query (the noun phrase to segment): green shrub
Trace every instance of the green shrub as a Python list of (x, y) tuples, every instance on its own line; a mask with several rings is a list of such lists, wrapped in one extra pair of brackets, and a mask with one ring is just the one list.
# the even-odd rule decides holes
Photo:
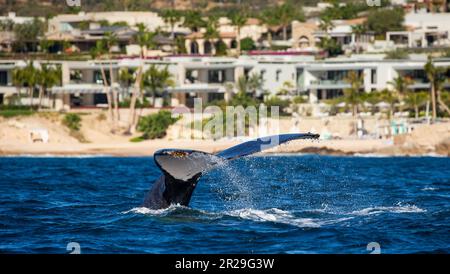
[(223, 56), (227, 55), (227, 49), (228, 49), (226, 44), (221, 40), (220, 40), (216, 43), (215, 48), (216, 46), (216, 56)]
[(62, 123), (66, 126), (72, 131), (79, 131), (81, 127), (81, 119), (80, 115), (72, 113), (69, 113), (64, 116)]
[(256, 46), (252, 38), (247, 37), (241, 40), (241, 50), (246, 51), (255, 50), (256, 48)]
[(285, 108), (289, 107), (290, 103), (289, 100), (284, 100), (276, 96), (273, 96), (269, 98), (263, 103), (267, 106), (269, 114), (272, 106), (277, 106), (279, 107), (280, 115), (286, 115), (285, 111), (284, 113)]
[(0, 108), (0, 116), (5, 118), (9, 118), (19, 116), (27, 116), (31, 115), (35, 113), (35, 111), (31, 109), (30, 108), (29, 106), (11, 105), (1, 105)]
[(146, 139), (142, 138), (142, 136), (138, 137), (137, 137), (130, 139), (130, 142), (137, 143), (141, 142), (145, 140)]
[(302, 104), (307, 102), (307, 100), (302, 96), (295, 96), (292, 101), (293, 101), (294, 104)]
[(148, 115), (149, 116), (142, 117), (139, 121), (137, 128), (138, 131), (144, 134), (140, 137), (145, 140), (150, 139), (156, 139), (165, 137), (168, 128), (175, 123), (178, 119), (172, 117), (171, 112), (167, 111), (160, 111), (156, 114)]

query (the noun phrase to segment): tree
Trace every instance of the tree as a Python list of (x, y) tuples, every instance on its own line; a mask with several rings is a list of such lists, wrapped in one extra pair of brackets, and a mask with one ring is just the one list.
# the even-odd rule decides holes
[(174, 31), (176, 23), (178, 23), (181, 17), (181, 13), (178, 11), (174, 9), (167, 9), (162, 11), (162, 16), (164, 20), (165, 23), (170, 25), (171, 37), (173, 40), (175, 36)]
[(365, 23), (369, 31), (374, 31), (376, 35), (380, 35), (384, 36), (388, 31), (398, 31), (403, 30), (404, 13), (403, 9), (399, 8), (392, 9), (376, 9), (369, 13), (367, 20)]
[(363, 74), (361, 74), (356, 71), (350, 71), (345, 79), (346, 82), (350, 84), (350, 88), (344, 89), (344, 97), (347, 104), (351, 106), (352, 110), (352, 115), (355, 117), (358, 111), (358, 106), (361, 100), (360, 93), (360, 91), (363, 85)]
[(196, 10), (188, 10), (188, 11), (184, 13), (184, 15), (183, 26), (188, 28), (193, 32), (197, 32), (201, 28), (206, 26), (206, 22), (204, 21), (200, 12)]
[(292, 22), (294, 20), (304, 21), (305, 19), (302, 8), (297, 8), (292, 5), (291, 2), (286, 2), (281, 5), (276, 6), (274, 12), (276, 20), (282, 27), (283, 29), (283, 40), (288, 40), (287, 37), (287, 29), (288, 27)]
[(335, 26), (331, 18), (329, 17), (322, 17), (319, 25), (319, 29), (325, 32), (327, 38), (328, 36), (329, 38), (329, 33)]
[[(101, 62), (100, 67), (101, 75), (104, 88), (107, 98), (108, 110), (109, 117), (111, 122), (114, 123), (114, 115), (112, 105), (112, 101), (108, 80), (106, 76), (105, 68), (104, 67), (102, 63)], [(91, 53), (91, 58), (95, 60), (101, 60), (102, 56), (106, 54), (108, 50), (106, 49), (105, 40), (100, 40), (96, 42), (96, 46), (92, 48), (91, 47), (90, 55)]]
[(53, 65), (46, 63), (48, 64), (41, 64), (41, 66), (39, 70), (37, 70), (36, 81), (36, 82), (39, 87), (39, 104), (38, 102), (39, 110), (42, 106), (42, 100), (48, 90), (57, 85), (61, 85), (61, 81), (62, 73), (61, 68), (62, 67)]
[(398, 101), (398, 98), (395, 93), (392, 92), (386, 89), (382, 91), (381, 91), (379, 96), (381, 100), (389, 104), (389, 119), (392, 119), (394, 115), (395, 109), (395, 105)]
[(272, 37), (271, 28), (275, 26), (277, 26), (278, 23), (276, 19), (275, 13), (273, 9), (266, 9), (261, 13), (259, 18), (262, 22), (268, 29), (267, 33), (268, 35), (267, 40), (268, 38), (269, 47), (272, 47)]
[(355, 36), (356, 44), (356, 53), (359, 53), (360, 51), (360, 44), (361, 36), (366, 33), (366, 26), (362, 24), (360, 25), (353, 25), (352, 28), (352, 32)]
[(125, 134), (130, 134), (132, 129), (136, 123), (136, 103), (138, 95), (142, 94), (143, 80), (143, 73), (144, 66), (143, 62), (144, 54), (144, 49), (154, 48), (155, 46), (154, 38), (156, 34), (153, 32), (149, 32), (144, 24), (137, 24), (138, 30), (134, 37), (135, 42), (139, 44), (140, 50), (140, 65), (137, 71), (135, 79), (134, 88), (132, 89), (130, 105), (129, 114), (128, 124), (126, 129)]
[(416, 92), (412, 91), (407, 93), (405, 99), (406, 104), (410, 107), (414, 109), (415, 113), (415, 118), (418, 119), (419, 117), (419, 111), (420, 107), (424, 105), (427, 101), (428, 100), (428, 96), (427, 92)]
[[(16, 41), (15, 42), (15, 48), (21, 51), (25, 52), (33, 50), (36, 50), (36, 45), (38, 42), (38, 38), (44, 34), (45, 28), (45, 24), (39, 18), (34, 18), (33, 21), (27, 22), (20, 24), (14, 24), (14, 32)], [(29, 43), (32, 47), (27, 47)]]
[(411, 78), (399, 76), (392, 81), (389, 81), (388, 84), (391, 85), (396, 93), (396, 94), (400, 101), (403, 101), (409, 89), (409, 86), (414, 83), (413, 82)]
[(241, 28), (246, 25), (247, 19), (247, 15), (244, 13), (238, 12), (236, 12), (232, 14), (231, 19), (232, 24), (236, 27), (237, 33), (237, 38), (236, 36), (237, 43), (238, 57), (241, 53), (242, 48), (241, 45)]
[(215, 45), (214, 40), (219, 38), (220, 36), (218, 29), (218, 18), (214, 16), (212, 16), (208, 18), (208, 19), (206, 27), (206, 30), (204, 34), (204, 39), (210, 43), (213, 55), (214, 53), (215, 55)]
[(256, 98), (258, 94), (258, 92), (262, 91), (264, 83), (264, 79), (262, 78), (260, 74), (256, 73), (252, 73), (248, 79), (247, 80), (247, 86), (248, 90), (252, 93), (254, 98)]
[(112, 91), (112, 96), (114, 111), (113, 110), (114, 118), (113, 122), (114, 128), (114, 130), (116, 130), (119, 122), (120, 121), (119, 100), (118, 95), (117, 84), (115, 80), (112, 61), (113, 48), (118, 44), (117, 36), (113, 33), (111, 32), (107, 32), (104, 39), (104, 44), (106, 47), (107, 52), (108, 50), (109, 68), (110, 84), (110, 88)]
[(338, 56), (339, 55), (343, 53), (343, 51), (341, 45), (334, 39), (329, 37), (325, 37), (320, 40), (319, 47), (326, 51), (330, 57)]
[(157, 95), (162, 93), (166, 88), (176, 85), (169, 70), (167, 66), (160, 70), (156, 65), (152, 65), (144, 74), (143, 79), (143, 86), (149, 90), (152, 95), (152, 105), (155, 106), (155, 100)]
[(10, 19), (8, 19), (0, 21), (0, 31), (2, 31), (9, 32), (14, 30), (14, 25), (15, 25), (14, 21)]
[(436, 100), (439, 104), (439, 107), (446, 111), (446, 112), (450, 114), (450, 110), (449, 108), (442, 99), (441, 95), (441, 91), (443, 83), (445, 83), (447, 79), (442, 68), (439, 68), (435, 66), (430, 55), (427, 62), (424, 67), (425, 72), (430, 83), (430, 94), (432, 105), (432, 118), (434, 122), (437, 117), (437, 107)]
[(255, 43), (252, 38), (248, 37), (244, 38), (245, 39), (240, 40), (240, 47), (241, 51), (248, 51), (256, 49), (256, 47)]

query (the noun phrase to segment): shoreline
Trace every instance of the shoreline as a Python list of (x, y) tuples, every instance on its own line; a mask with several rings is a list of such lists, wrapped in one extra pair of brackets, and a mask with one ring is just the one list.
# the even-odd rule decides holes
[[(238, 144), (242, 142), (238, 141), (207, 141), (179, 140), (175, 141), (163, 140), (156, 140), (152, 141), (146, 141), (139, 143), (126, 143), (104, 144), (91, 143), (85, 144), (72, 144), (68, 145), (60, 144), (30, 144), (24, 145), (4, 144), (0, 144), (0, 157), (92, 157), (151, 157), (157, 151), (161, 149), (171, 148), (178, 149), (189, 149), (202, 151), (210, 153), (216, 153)], [(368, 157), (449, 157), (450, 155), (429, 148), (416, 146), (411, 147), (405, 146), (397, 146), (388, 140), (342, 140), (320, 141), (300, 141), (302, 140), (289, 143), (276, 148), (259, 153), (261, 155), (267, 156), (290, 155), (312, 155), (335, 156)]]

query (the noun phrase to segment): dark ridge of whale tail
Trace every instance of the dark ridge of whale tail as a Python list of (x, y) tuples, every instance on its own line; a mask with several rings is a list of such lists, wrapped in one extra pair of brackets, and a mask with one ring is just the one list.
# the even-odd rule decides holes
[(199, 180), (204, 173), (222, 162), (247, 156), (275, 147), (293, 140), (304, 139), (318, 139), (320, 135), (307, 133), (309, 134), (286, 134), (257, 139), (233, 147), (214, 155), (209, 153), (191, 150), (164, 149), (155, 153), (154, 158), (156, 164), (162, 170), (163, 174), (153, 185), (149, 193), (145, 199), (143, 206), (152, 209), (160, 209), (169, 207), (171, 205), (177, 205), (188, 206), (192, 195)]

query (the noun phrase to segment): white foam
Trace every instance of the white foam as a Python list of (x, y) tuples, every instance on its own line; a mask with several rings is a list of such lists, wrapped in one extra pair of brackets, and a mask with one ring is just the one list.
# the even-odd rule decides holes
[(433, 191), (438, 190), (438, 188), (430, 187), (426, 187), (420, 190), (425, 191)]
[(397, 205), (399, 206), (387, 207), (371, 207), (356, 211), (351, 212), (352, 215), (365, 216), (384, 213), (422, 213), (427, 211), (414, 205), (407, 205), (403, 206), (401, 205)]
[(291, 225), (304, 228), (317, 228), (322, 226), (313, 219), (309, 218), (298, 218), (294, 216), (289, 212), (274, 208), (266, 210), (246, 209), (242, 209), (229, 212), (228, 211), (228, 215), (254, 221), (261, 222), (271, 222)]
[(178, 209), (187, 209), (187, 207), (185, 207), (178, 205), (171, 205), (170, 207), (163, 209), (156, 209), (158, 210), (151, 209), (144, 207), (137, 207), (127, 211), (121, 213), (123, 214), (127, 214), (131, 213), (149, 215), (154, 215), (156, 216), (161, 215), (165, 215)]

